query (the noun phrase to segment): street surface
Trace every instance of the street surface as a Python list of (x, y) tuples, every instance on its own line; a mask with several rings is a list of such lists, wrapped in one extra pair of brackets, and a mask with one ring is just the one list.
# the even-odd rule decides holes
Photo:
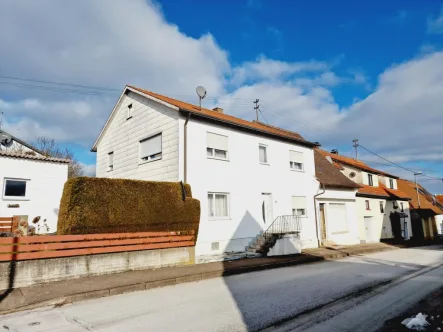
[(443, 286), (443, 245), (419, 248), (401, 249), (339, 260), (264, 271), (177, 285), (81, 302), (58, 308), (47, 308), (4, 316), (0, 318), (0, 331), (62, 331), (260, 331), (375, 331), (383, 325), (384, 321), (397, 315), (434, 290)]

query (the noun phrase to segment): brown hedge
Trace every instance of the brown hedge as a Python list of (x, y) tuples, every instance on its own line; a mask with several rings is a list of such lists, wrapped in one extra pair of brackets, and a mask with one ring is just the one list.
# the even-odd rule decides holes
[(134, 180), (79, 177), (70, 179), (66, 182), (61, 200), (57, 230), (58, 235), (77, 234), (161, 231), (194, 231), (197, 235), (200, 218), (200, 202), (192, 197), (190, 185), (185, 185), (185, 198), (183, 202), (181, 183), (167, 182), (140, 181)]

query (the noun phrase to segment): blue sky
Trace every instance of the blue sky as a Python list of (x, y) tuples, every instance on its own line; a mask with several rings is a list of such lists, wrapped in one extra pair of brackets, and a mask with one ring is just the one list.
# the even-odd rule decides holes
[[(95, 156), (89, 150), (111, 110), (124, 84), (131, 84), (186, 100), (195, 102), (195, 85), (204, 85), (208, 91), (207, 106), (219, 105), (229, 113), (249, 120), (253, 119), (252, 100), (259, 97), (264, 116), (269, 123), (297, 131), (307, 138), (322, 143), (325, 148), (338, 148), (344, 154), (352, 153), (351, 140), (358, 137), (362, 145), (408, 168), (421, 169), (428, 176), (443, 177), (443, 148), (440, 142), (443, 119), (443, 3), (439, 1), (268, 1), (261, 0), (215, 1), (187, 1), (169, 0), (158, 2), (139, 0), (125, 1), (83, 0), (61, 5), (58, 1), (7, 0), (0, 3), (0, 42), (3, 46), (0, 61), (0, 107), (4, 114), (4, 128), (24, 139), (32, 141), (38, 134), (53, 137), (63, 145), (74, 150), (89, 172), (94, 170)], [(4, 77), (24, 78), (111, 88), (118, 90), (88, 89), (12, 79)], [(423, 183), (434, 192), (443, 192), (443, 183), (423, 177)], [(409, 179), (412, 173), (400, 168), (371, 164)], [(373, 155), (362, 153), (362, 159), (387, 164)]]

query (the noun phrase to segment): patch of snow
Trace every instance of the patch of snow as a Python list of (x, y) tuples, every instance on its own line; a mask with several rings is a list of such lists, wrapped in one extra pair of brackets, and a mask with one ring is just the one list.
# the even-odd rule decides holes
[(430, 325), (427, 320), (426, 321), (427, 315), (423, 315), (421, 312), (414, 317), (409, 318), (402, 321), (402, 324), (406, 326), (409, 330), (410, 329), (418, 331), (422, 331), (426, 329), (424, 328)]

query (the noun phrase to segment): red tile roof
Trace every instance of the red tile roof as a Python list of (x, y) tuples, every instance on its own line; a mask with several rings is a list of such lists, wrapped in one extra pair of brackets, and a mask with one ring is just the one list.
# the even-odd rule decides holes
[(348, 157), (341, 155), (336, 154), (320, 149), (317, 150), (323, 155), (326, 156), (330, 156), (332, 160), (340, 164), (342, 164), (362, 170), (368, 172), (376, 174), (385, 175), (397, 179), (398, 177), (373, 168), (369, 166), (363, 162), (350, 157)]
[(372, 196), (381, 197), (385, 198), (389, 198), (390, 196), (382, 187), (378, 187), (366, 185), (361, 185), (361, 187), (358, 191), (357, 193), (363, 196), (367, 196), (365, 195)]
[(69, 163), (72, 161), (65, 159), (48, 157), (30, 154), (17, 153), (4, 151), (5, 150), (0, 150), (0, 156), (12, 158), (23, 159), (33, 160), (40, 161), (48, 162), (65, 163)]
[(315, 144), (306, 140), (298, 133), (265, 124), (260, 122), (254, 121), (253, 122), (241, 119), (227, 114), (221, 113), (208, 109), (191, 104), (162, 95), (143, 89), (132, 86), (128, 86), (129, 88), (150, 96), (177, 107), (182, 110), (187, 111), (193, 114), (216, 120), (233, 125), (240, 126), (248, 129), (289, 139), (311, 146), (315, 146)]
[[(443, 209), (440, 208), (432, 203), (432, 195), (424, 195), (419, 191), (418, 195), (420, 199), (420, 205), (419, 207), (417, 196), (417, 192), (416, 188), (415, 183), (407, 180), (402, 179), (398, 179), (397, 181), (399, 189), (404, 192), (408, 194), (411, 198), (410, 205), (415, 209), (421, 209), (432, 210), (436, 214), (443, 214)], [(418, 188), (423, 192), (427, 192), (425, 188), (418, 184)]]
[(411, 196), (398, 189), (393, 189), (389, 188), (382, 184), (380, 184), (380, 187), (384, 189), (391, 197), (401, 199), (411, 199)]
[(443, 195), (436, 195), (436, 197), (437, 201), (441, 203), (442, 205), (443, 203)]
[(315, 172), (316, 176), (320, 183), (327, 187), (349, 188), (354, 189), (358, 188), (361, 186), (351, 180), (342, 173), (321, 154), (315, 148), (314, 152), (315, 168)]

